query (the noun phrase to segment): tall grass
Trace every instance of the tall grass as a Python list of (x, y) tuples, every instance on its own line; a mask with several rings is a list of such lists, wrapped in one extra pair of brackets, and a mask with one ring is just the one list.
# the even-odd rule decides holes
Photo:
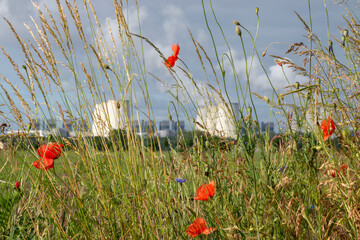
[[(259, 61), (271, 85), (271, 80), (261, 59), (267, 52), (258, 51), (256, 45), (260, 22), (259, 8), (255, 10), (258, 23), (255, 34), (234, 20), (246, 65), (246, 84), (242, 83), (229, 45), (211, 3), (201, 2), (213, 49), (208, 51), (188, 33), (194, 47), (194, 56), (198, 57), (206, 82), (199, 84), (193, 79), (192, 68), (187, 66), (185, 57), (180, 59), (174, 68), (169, 68), (171, 83), (147, 72), (143, 49), (149, 46), (159, 53), (159, 60), (167, 60), (159, 49), (145, 36), (130, 33), (125, 14), (127, 4), (114, 0), (114, 15), (117, 21), (116, 29), (109, 23), (107, 27), (101, 25), (90, 0), (85, 1), (78, 7), (76, 1), (65, 0), (63, 4), (57, 0), (57, 14), (45, 7), (34, 6), (38, 11), (38, 18), (27, 28), (33, 39), (23, 39), (6, 19), (23, 53), (22, 67), (2, 48), (2, 52), (8, 59), (30, 98), (25, 98), (14, 83), (1, 74), (1, 95), (12, 114), (8, 121), (15, 121), (21, 132), (1, 135), (8, 149), (1, 152), (0, 183), (0, 237), (6, 239), (187, 239), (186, 229), (198, 217), (204, 218), (209, 226), (217, 229), (203, 238), (218, 239), (359, 239), (359, 150), (358, 146), (359, 112), (359, 59), (360, 31), (358, 19), (349, 11), (346, 29), (340, 29), (343, 34), (339, 39), (330, 35), (325, 45), (312, 30), (312, 23), (297, 15), (307, 31), (308, 43), (293, 43), (284, 54), (290, 54), (303, 61), (297, 64), (282, 56), (274, 56), (282, 69), (289, 67), (309, 80), (304, 84), (289, 84), (284, 94), (274, 88), (271, 98), (252, 92), (251, 79), (255, 61)], [(163, 150), (156, 128), (149, 132), (151, 138), (145, 139), (135, 134), (132, 120), (140, 120), (140, 104), (145, 103), (145, 114), (149, 120), (154, 118), (149, 89), (149, 76), (162, 82), (172, 97), (168, 109), (170, 118), (184, 114), (193, 131), (195, 127), (204, 131), (179, 132), (175, 144), (170, 143), (170, 150)], [(91, 114), (94, 105), (114, 98), (126, 109), (125, 101), (129, 101), (131, 117), (125, 119), (124, 131), (115, 131), (107, 137), (93, 138), (86, 135), (85, 127), (95, 121), (105, 121)], [(202, 105), (224, 105), (229, 118), (237, 127), (235, 139), (227, 140), (220, 131), (217, 137), (211, 136), (209, 127), (193, 118), (194, 112), (203, 117), (198, 109)], [(83, 120), (77, 127), (79, 135), (74, 139), (53, 136), (47, 139), (29, 135), (29, 130), (35, 128), (34, 115), (41, 119)], [(54, 160), (54, 169), (45, 171), (34, 168), (31, 163), (38, 159), (37, 147), (50, 141), (65, 144), (61, 158)], [(276, 119), (281, 128), (278, 135), (272, 136), (267, 132), (261, 132), (255, 98), (263, 99), (271, 110), (270, 119)], [(197, 188), (212, 181), (216, 182), (215, 195), (208, 201), (193, 201)], [(321, 129), (321, 121), (330, 117), (334, 120), (336, 127), (333, 137), (325, 141)], [(234, 81), (237, 99), (240, 105), (240, 120), (235, 119), (236, 109), (232, 109), (227, 81)], [(227, 53), (220, 53), (214, 39), (215, 34), (220, 34), (227, 47)], [(252, 48), (250, 52), (246, 50), (245, 35), (251, 42)], [(217, 31), (208, 25), (210, 17), (217, 23)], [(86, 10), (86, 19), (80, 19), (79, 8)], [(14, 181), (21, 181), (21, 188), (15, 188)], [(84, 32), (85, 27), (91, 30), (90, 38)], [(185, 82), (191, 81), (192, 89), (186, 88)], [(183, 183), (177, 183), (176, 178), (188, 179)], [(75, 86), (71, 93), (68, 85)]]

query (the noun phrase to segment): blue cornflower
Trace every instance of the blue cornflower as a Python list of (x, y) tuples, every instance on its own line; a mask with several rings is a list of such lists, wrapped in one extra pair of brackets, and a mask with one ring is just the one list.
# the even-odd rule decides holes
[(181, 183), (187, 182), (186, 181), (187, 179), (186, 178), (184, 179), (177, 178), (176, 181), (176, 182)]
[(279, 173), (281, 173), (285, 172), (288, 168), (288, 166), (287, 166), (283, 168), (282, 167), (278, 167), (279, 169)]

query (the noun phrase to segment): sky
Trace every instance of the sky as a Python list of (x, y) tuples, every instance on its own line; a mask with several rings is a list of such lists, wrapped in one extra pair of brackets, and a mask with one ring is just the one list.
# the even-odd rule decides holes
[[(305, 83), (309, 80), (286, 67), (282, 68), (276, 64), (270, 54), (283, 56), (295, 61), (301, 61), (294, 56), (284, 54), (290, 44), (301, 42), (308, 44), (306, 32), (303, 25), (296, 15), (295, 10), (309, 24), (309, 8), (308, 1), (286, 0), (230, 0), (212, 1), (212, 5), (221, 28), (220, 30), (211, 14), (209, 1), (204, 0), (205, 10), (218, 55), (229, 54), (228, 47), (222, 36), (222, 32), (226, 36), (234, 61), (235, 68), (240, 80), (240, 84), (244, 85), (246, 80), (246, 63), (250, 64), (251, 60), (252, 44), (250, 37), (244, 30), (242, 35), (248, 60), (246, 61), (239, 36), (235, 32), (235, 26), (232, 21), (237, 20), (255, 36), (258, 19), (254, 8), (259, 7), (259, 30), (256, 43), (256, 47), (260, 54), (273, 42), (280, 42), (285, 44), (272, 44), (267, 53), (261, 60), (273, 86), (281, 92), (288, 84), (287, 80), (292, 84), (296, 82)], [(190, 30), (195, 40), (200, 43), (213, 63), (218, 77), (222, 76), (215, 55), (214, 46), (205, 21), (201, 0), (138, 0), (139, 14), (138, 19), (136, 6), (133, 1), (129, 0), (129, 5), (124, 9), (130, 32), (142, 35), (155, 44), (166, 57), (172, 54), (171, 45), (179, 42), (180, 50), (179, 56), (182, 62), (177, 61), (174, 69), (190, 94), (179, 98), (187, 106), (191, 117), (196, 116), (196, 110), (191, 106), (189, 98), (199, 98), (198, 94), (194, 91), (190, 80), (186, 78), (178, 66), (183, 68), (188, 67), (191, 72), (194, 81), (201, 86), (205, 86), (207, 76), (210, 84), (216, 84), (210, 69), (206, 75), (202, 69), (189, 34)], [(24, 39), (31, 39), (28, 30), (24, 27), (24, 23), (34, 29), (32, 18), (38, 21), (37, 11), (29, 0), (0, 0), (0, 44), (19, 66), (24, 65), (24, 57), (21, 50), (8, 25), (2, 18), (4, 17), (10, 21), (17, 32)], [(156, 122), (169, 118), (168, 104), (172, 100), (168, 90), (175, 92), (171, 75), (157, 52), (150, 46), (143, 41), (143, 52), (145, 60), (149, 93)], [(355, 13), (359, 10), (355, 1), (348, 4), (339, 4), (329, 0), (311, 0), (310, 3), (313, 32), (319, 36), (322, 42), (328, 43), (327, 16), (324, 5), (326, 4), (328, 14), (329, 34), (341, 39), (341, 33), (338, 27), (345, 28), (345, 22), (342, 16), (347, 16), (347, 7)], [(272, 89), (268, 79), (258, 60), (253, 59), (249, 80), (251, 84), (251, 91), (263, 96), (272, 96)], [(99, 21), (106, 31), (108, 22), (115, 28), (116, 19), (112, 0), (93, 0), (92, 2), (97, 12)], [(0, 55), (0, 73), (16, 85), (25, 99), (31, 101), (29, 95), (4, 55)], [(231, 102), (238, 102), (230, 64), (225, 60), (224, 66), (226, 87)], [(260, 121), (269, 121), (270, 107), (262, 100), (256, 98), (255, 103)], [(57, 8), (55, 0), (39, 0), (34, 2), (40, 7), (46, 4), (56, 17)], [(69, 74), (64, 73), (62, 80), (68, 95), (75, 90)], [(85, 13), (82, 1), (76, 0), (82, 19), (86, 19)], [(5, 106), (0, 106), (0, 110), (11, 120), (11, 111)], [(138, 104), (140, 112), (146, 112), (145, 103), (139, 100)], [(59, 94), (54, 93), (53, 101), (63, 103)], [(89, 26), (84, 26), (85, 34), (90, 37), (91, 32)], [(3, 92), (1, 92), (0, 104), (6, 103)], [(80, 51), (77, 60), (82, 61), (85, 57)], [(136, 46), (140, 49), (140, 40), (135, 39)], [(142, 89), (135, 89), (133, 93), (140, 94)], [(199, 105), (205, 104), (204, 100), (199, 99)], [(5, 88), (12, 94), (9, 87), (4, 83)], [(54, 112), (58, 111), (54, 102)], [(174, 111), (170, 110), (170, 114), (174, 115)], [(161, 81), (151, 76), (157, 76)], [(248, 101), (243, 105), (250, 105)], [(180, 111), (180, 118), (184, 118)], [(106, 94), (110, 94), (108, 88)], [(138, 22), (140, 18), (140, 29)], [(16, 102), (20, 109), (20, 104)]]

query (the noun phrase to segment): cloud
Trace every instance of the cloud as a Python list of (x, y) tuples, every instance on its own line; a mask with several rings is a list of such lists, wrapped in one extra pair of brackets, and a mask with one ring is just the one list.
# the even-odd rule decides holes
[(13, 40), (13, 34), (10, 29), (10, 28), (6, 22), (3, 18), (6, 18), (20, 35), (23, 35), (20, 33), (27, 32), (25, 28), (22, 23), (30, 20), (29, 16), (33, 12), (29, 9), (32, 6), (31, 1), (19, 0), (16, 5), (12, 1), (6, 0), (0, 0), (0, 29), (1, 27), (0, 37), (1, 45), (12, 45), (17, 42)]
[(186, 17), (184, 13), (181, 8), (174, 5), (168, 5), (162, 9), (163, 22), (162, 27), (163, 25), (164, 32), (165, 33), (162, 35), (166, 37), (164, 39), (168, 42), (177, 42), (179, 38), (184, 31), (186, 31), (188, 25)]
[[(265, 68), (267, 75), (265, 73), (257, 57), (252, 60), (248, 58), (246, 63), (245, 58), (238, 59), (237, 52), (233, 51), (234, 63), (237, 73), (245, 86), (247, 79), (247, 72), (248, 70), (251, 91), (255, 92), (261, 95), (269, 95), (273, 92), (273, 88), (281, 93), (284, 92), (284, 87), (294, 84), (295, 82), (304, 83), (307, 79), (303, 76), (299, 75), (290, 68), (285, 65), (281, 67), (274, 62), (273, 64)], [(231, 71), (230, 67), (227, 67), (227, 71)]]
[(127, 20), (130, 31), (131, 32), (135, 32), (135, 33), (139, 32), (139, 20), (142, 25), (148, 17), (149, 16), (147, 7), (145, 6), (140, 6), (138, 10), (137, 11), (136, 7), (130, 7), (128, 11), (124, 12), (125, 17)]
[(207, 33), (206, 31), (202, 29), (198, 29), (196, 32), (195, 37), (194, 36), (195, 41), (199, 42), (200, 44), (205, 42), (209, 41), (208, 31)]
[(0, 3), (0, 15), (6, 17), (10, 16), (9, 15), (9, 8), (8, 1), (6, 0), (1, 0)]

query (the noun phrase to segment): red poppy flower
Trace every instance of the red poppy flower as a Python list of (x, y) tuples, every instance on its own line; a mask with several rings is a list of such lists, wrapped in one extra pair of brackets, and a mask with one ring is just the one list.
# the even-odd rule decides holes
[(174, 56), (171, 56), (166, 60), (165, 65), (168, 69), (169, 68), (174, 67), (175, 63), (175, 62), (178, 58)]
[(343, 163), (340, 167), (341, 171), (342, 169), (343, 174), (347, 174), (346, 173), (347, 168), (349, 167), (344, 164)]
[[(330, 175), (334, 178), (340, 174), (339, 170), (335, 169), (333, 170), (331, 170)], [(347, 168), (349, 167), (344, 164), (343, 163), (340, 167), (340, 171), (341, 170), (343, 175), (346, 175), (346, 172)]]
[(274, 60), (276, 63), (277, 64), (280, 66), (284, 65), (283, 64), (283, 62), (282, 62), (277, 59)]
[(48, 158), (44, 157), (46, 158), (40, 159), (38, 160), (33, 162), (33, 166), (34, 166), (39, 169), (47, 170), (53, 168), (54, 164), (53, 166), (53, 160), (52, 158)]
[(18, 182), (15, 182), (15, 186), (17, 190), (18, 189), (20, 188), (20, 181), (16, 181)]
[(168, 57), (164, 64), (168, 68), (174, 67), (175, 63), (178, 59), (178, 56), (180, 49), (178, 42), (177, 45), (173, 44), (172, 46), (172, 50), (174, 54), (172, 56)]
[(213, 228), (208, 228), (206, 222), (203, 218), (198, 218), (187, 228), (186, 233), (191, 237), (195, 237), (199, 235), (199, 234), (203, 234), (207, 235), (211, 233), (217, 229)]
[(33, 166), (34, 166), (39, 169), (47, 170), (53, 168), (53, 160), (59, 158), (62, 152), (62, 150), (63, 144), (51, 143), (46, 144), (48, 145), (43, 145), (39, 147), (38, 152), (39, 156), (42, 158), (38, 160), (33, 162)]
[(340, 172), (336, 169), (332, 170), (331, 170), (330, 174), (334, 179), (339, 173)]
[(321, 129), (323, 133), (324, 139), (325, 142), (335, 130), (335, 125), (333, 120), (329, 117), (328, 116), (328, 120), (323, 120), (321, 124)]
[(52, 143), (48, 143), (50, 144), (40, 146), (38, 150), (38, 153), (40, 157), (43, 157), (55, 159), (59, 158), (62, 152), (62, 150), (63, 144)]
[(200, 186), (197, 190), (196, 194), (197, 196), (192, 199), (198, 200), (207, 201), (214, 195), (215, 191), (216, 184), (215, 181), (211, 181), (210, 184), (205, 184)]
[(177, 45), (173, 44), (172, 46), (172, 50), (174, 54), (173, 56), (175, 56), (177, 58), (178, 55), (180, 50), (179, 44), (177, 42)]

